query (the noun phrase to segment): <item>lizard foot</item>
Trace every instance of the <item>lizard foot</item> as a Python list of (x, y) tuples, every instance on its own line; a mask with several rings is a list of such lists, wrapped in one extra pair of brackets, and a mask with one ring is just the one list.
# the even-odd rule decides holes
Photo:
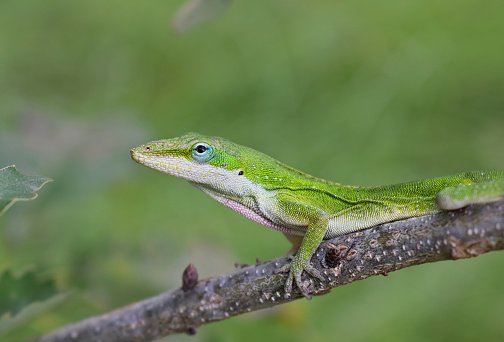
[(289, 274), (284, 287), (285, 293), (283, 298), (289, 298), (292, 292), (293, 287), (293, 283), (295, 283), (304, 297), (310, 300), (311, 298), (306, 287), (302, 283), (301, 276), (304, 270), (313, 277), (323, 281), (324, 279), (320, 272), (316, 268), (312, 267), (309, 263), (305, 265), (300, 264), (294, 256), (294, 260), (289, 264), (277, 270), (277, 273), (289, 272)]

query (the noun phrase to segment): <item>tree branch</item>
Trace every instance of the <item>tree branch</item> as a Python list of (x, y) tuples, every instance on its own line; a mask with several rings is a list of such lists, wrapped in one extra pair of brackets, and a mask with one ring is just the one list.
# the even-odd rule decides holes
[[(327, 279), (323, 282), (305, 275), (303, 280), (312, 295), (319, 295), (330, 292), (332, 288), (377, 275), (424, 263), (473, 257), (490, 251), (504, 249), (504, 200), (490, 204), (473, 206), (459, 210), (387, 223), (365, 230), (342, 236), (323, 242), (312, 258), (312, 263)], [(246, 267), (234, 272), (196, 282), (197, 275), (192, 267), (185, 271), (183, 289), (176, 289), (99, 316), (94, 317), (66, 326), (33, 341), (42, 342), (71, 341), (94, 341), (111, 342), (150, 341), (179, 332), (194, 333), (199, 326), (243, 313), (258, 310), (302, 298), (298, 291), (288, 299), (284, 298), (283, 287), (287, 276), (274, 271), (290, 262), (286, 255), (263, 263)]]

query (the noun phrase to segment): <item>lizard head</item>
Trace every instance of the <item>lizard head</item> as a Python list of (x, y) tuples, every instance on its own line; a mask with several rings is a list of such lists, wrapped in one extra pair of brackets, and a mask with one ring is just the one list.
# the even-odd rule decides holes
[[(244, 163), (248, 163), (258, 152), (243, 146), (241, 146), (223, 138), (206, 136), (195, 133), (190, 133), (176, 138), (153, 141), (130, 150), (132, 157), (135, 161), (158, 171), (184, 179), (194, 183), (218, 186), (223, 182), (235, 181), (244, 175), (247, 167)], [(242, 157), (247, 154), (247, 158)]]

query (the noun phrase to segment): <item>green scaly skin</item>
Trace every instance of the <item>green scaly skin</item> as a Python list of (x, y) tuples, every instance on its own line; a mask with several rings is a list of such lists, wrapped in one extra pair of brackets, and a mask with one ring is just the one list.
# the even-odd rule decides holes
[(139, 163), (161, 172), (185, 179), (218, 201), (245, 216), (268, 227), (281, 231), (292, 241), (302, 241), (298, 251), (288, 269), (289, 275), (285, 285), (285, 296), (289, 297), (294, 281), (303, 295), (309, 298), (306, 288), (302, 285), (301, 276), (304, 270), (322, 280), (321, 274), (310, 265), (310, 259), (322, 240), (367, 228), (390, 221), (461, 208), (469, 204), (494, 201), (504, 197), (504, 171), (475, 171), (449, 176), (393, 185), (372, 187), (357, 187), (344, 185), (317, 178), (298, 171), (260, 152), (222, 138), (190, 133), (181, 137), (150, 142), (131, 150), (132, 158)]

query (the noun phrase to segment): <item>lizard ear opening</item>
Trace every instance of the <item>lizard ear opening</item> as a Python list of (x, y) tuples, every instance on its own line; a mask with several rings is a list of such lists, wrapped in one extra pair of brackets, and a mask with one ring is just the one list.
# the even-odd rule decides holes
[(244, 173), (244, 171), (243, 170), (239, 170), (238, 175), (243, 175)]

